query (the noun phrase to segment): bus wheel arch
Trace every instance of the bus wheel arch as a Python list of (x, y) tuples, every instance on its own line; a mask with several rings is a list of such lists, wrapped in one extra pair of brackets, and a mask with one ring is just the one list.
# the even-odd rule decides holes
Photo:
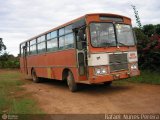
[(71, 70), (67, 68), (63, 70), (62, 79), (65, 80), (66, 80), (68, 86), (70, 90), (70, 91), (75, 92), (77, 91), (77, 85), (75, 81), (74, 76)]
[(39, 79), (34, 68), (31, 68), (31, 74), (33, 82), (38, 83), (41, 81)]
[(67, 81), (68, 72), (71, 71), (69, 68), (65, 68), (62, 73), (62, 79), (63, 81)]

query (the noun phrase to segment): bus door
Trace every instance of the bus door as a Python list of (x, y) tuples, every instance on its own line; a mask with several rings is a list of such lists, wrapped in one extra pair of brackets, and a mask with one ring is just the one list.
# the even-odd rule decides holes
[(87, 45), (85, 33), (85, 27), (80, 28), (78, 31), (77, 29), (76, 38), (76, 42), (77, 56), (78, 68), (80, 77), (84, 78), (82, 79), (87, 79), (87, 66), (86, 68), (87, 64), (87, 48), (86, 44)]
[(27, 42), (24, 47), (23, 45), (23, 69), (26, 74), (28, 74), (27, 65)]

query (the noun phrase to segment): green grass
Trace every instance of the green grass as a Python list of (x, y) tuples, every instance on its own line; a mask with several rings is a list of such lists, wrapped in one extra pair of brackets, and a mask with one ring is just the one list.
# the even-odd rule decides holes
[(155, 84), (160, 85), (160, 73), (156, 72), (145, 71), (141, 71), (141, 75), (139, 76), (133, 77), (126, 80), (129, 82), (140, 83)]
[(2, 73), (0, 73), (0, 114), (6, 113), (13, 114), (41, 114), (42, 112), (37, 106), (36, 101), (33, 99), (32, 99), (31, 95), (25, 95), (25, 94), (17, 97), (16, 94), (22, 93), (25, 90), (20, 86), (26, 83), (21, 80), (20, 79), (20, 73), (17, 71), (13, 71), (9, 70), (11, 71), (6, 71)]

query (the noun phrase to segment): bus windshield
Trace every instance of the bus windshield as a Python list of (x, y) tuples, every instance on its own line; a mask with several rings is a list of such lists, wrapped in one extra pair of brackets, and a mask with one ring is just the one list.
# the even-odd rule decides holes
[[(99, 47), (116, 46), (118, 43), (118, 46), (130, 46), (135, 45), (134, 40), (134, 39), (131, 26), (130, 25), (120, 24), (115, 24), (115, 28), (114, 25), (111, 23), (91, 23), (90, 26), (91, 42), (93, 47)], [(116, 41), (117, 38), (117, 43)], [(114, 32), (116, 31), (116, 33)], [(116, 27), (116, 30), (115, 29)]]
[(116, 30), (117, 38), (117, 42), (119, 46), (131, 46), (135, 45), (135, 43), (133, 35), (132, 29), (130, 25), (122, 24), (116, 24)]

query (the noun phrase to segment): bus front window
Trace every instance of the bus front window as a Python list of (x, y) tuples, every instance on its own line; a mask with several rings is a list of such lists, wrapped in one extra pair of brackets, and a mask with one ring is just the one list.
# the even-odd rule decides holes
[[(135, 45), (134, 36), (133, 37), (132, 27), (130, 25), (122, 24), (115, 24), (115, 27), (114, 26), (112, 23), (91, 23), (90, 26), (91, 42), (93, 47), (101, 47), (118, 46), (131, 46)], [(115, 32), (113, 32), (116, 31), (116, 35), (115, 37)], [(117, 29), (115, 30), (114, 29), (114, 28)], [(117, 39), (117, 43), (116, 41)]]
[(114, 31), (114, 27), (112, 23), (91, 23), (90, 26), (91, 42), (93, 47), (103, 47), (112, 46), (116, 46), (116, 40)]
[(135, 45), (135, 43), (133, 35), (132, 29), (130, 25), (120, 24), (116, 24), (116, 28), (117, 40), (118, 46), (131, 46)]

